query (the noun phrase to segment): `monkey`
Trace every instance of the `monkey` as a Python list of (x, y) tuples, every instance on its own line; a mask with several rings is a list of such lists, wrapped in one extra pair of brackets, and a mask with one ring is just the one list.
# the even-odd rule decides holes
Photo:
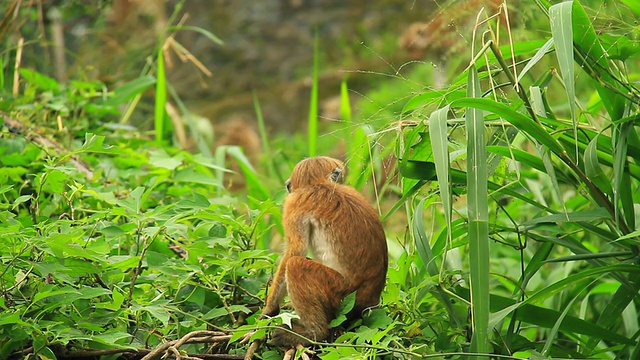
[[(346, 316), (352, 320), (360, 316), (365, 309), (378, 305), (385, 283), (388, 264), (388, 253), (385, 233), (381, 222), (373, 206), (355, 189), (343, 184), (345, 167), (341, 161), (330, 157), (319, 156), (305, 159), (294, 167), (290, 179), (285, 182), (288, 193), (283, 204), (283, 224), (286, 241), (286, 249), (276, 272), (261, 317), (272, 316), (279, 314), (281, 300), (288, 292), (292, 306), (299, 318), (292, 322), (292, 333), (281, 328), (273, 331), (271, 335), (273, 345), (290, 347), (311, 344), (302, 337), (315, 341), (327, 340), (330, 333), (330, 322), (334, 319), (341, 300), (355, 291), (356, 300), (353, 308)], [(313, 260), (306, 257), (308, 251), (312, 252)]]

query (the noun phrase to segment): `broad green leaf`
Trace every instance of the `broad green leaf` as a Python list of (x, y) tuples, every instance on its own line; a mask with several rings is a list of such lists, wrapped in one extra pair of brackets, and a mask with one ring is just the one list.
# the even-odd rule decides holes
[(171, 157), (167, 153), (164, 149), (160, 149), (155, 151), (150, 151), (149, 162), (152, 165), (170, 170), (174, 170), (175, 169), (182, 164), (185, 158), (183, 154), (179, 153)]
[(65, 287), (58, 289), (52, 287), (48, 287), (52, 290), (43, 290), (38, 292), (34, 297), (32, 301), (35, 303), (43, 299), (48, 298), (53, 296), (64, 295), (72, 295), (77, 296), (82, 294), (79, 291), (73, 288), (69, 287)]
[(60, 91), (60, 84), (54, 79), (50, 77), (31, 69), (21, 67), (17, 70), (23, 78), (29, 83), (39, 88), (44, 91)]

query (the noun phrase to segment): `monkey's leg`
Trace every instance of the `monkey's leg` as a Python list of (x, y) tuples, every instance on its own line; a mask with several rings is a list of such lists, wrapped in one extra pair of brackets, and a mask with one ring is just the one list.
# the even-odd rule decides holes
[[(346, 294), (346, 282), (342, 275), (336, 271), (318, 262), (299, 256), (289, 258), (286, 271), (286, 277), (287, 289), (291, 302), (296, 313), (300, 318), (292, 323), (294, 332), (312, 340), (319, 341), (326, 339), (330, 331), (329, 323), (333, 318), (341, 300)], [(308, 342), (292, 333), (284, 330), (277, 330), (272, 333), (272, 342), (279, 346), (294, 346), (299, 344), (308, 345)]]

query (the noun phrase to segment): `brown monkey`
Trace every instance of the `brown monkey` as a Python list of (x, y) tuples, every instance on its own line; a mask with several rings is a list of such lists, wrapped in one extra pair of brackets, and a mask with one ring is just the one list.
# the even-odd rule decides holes
[[(388, 261), (386, 238), (382, 225), (375, 210), (357, 190), (342, 184), (344, 177), (344, 165), (341, 161), (327, 157), (314, 157), (303, 160), (296, 165), (286, 185), (289, 192), (284, 202), (283, 219), (287, 247), (273, 281), (263, 314), (269, 317), (278, 314), (283, 297), (288, 292), (293, 308), (300, 318), (292, 323), (294, 332), (315, 341), (325, 340), (329, 336), (331, 320), (335, 318), (337, 308), (344, 296), (356, 291), (355, 306), (348, 316), (352, 318), (359, 316), (364, 309), (377, 305), (385, 283)], [(272, 333), (273, 344), (281, 346), (309, 345), (302, 338), (280, 328)], [(309, 249), (313, 255), (313, 260), (306, 257)]]

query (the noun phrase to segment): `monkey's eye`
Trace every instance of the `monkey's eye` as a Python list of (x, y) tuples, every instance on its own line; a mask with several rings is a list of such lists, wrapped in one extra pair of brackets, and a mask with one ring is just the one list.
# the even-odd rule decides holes
[(330, 178), (331, 181), (339, 183), (341, 182), (342, 171), (343, 171), (340, 167), (336, 167), (331, 173)]
[(289, 179), (288, 178), (285, 182), (285, 186), (287, 190), (288, 193), (291, 193), (292, 192), (291, 187), (291, 180)]

